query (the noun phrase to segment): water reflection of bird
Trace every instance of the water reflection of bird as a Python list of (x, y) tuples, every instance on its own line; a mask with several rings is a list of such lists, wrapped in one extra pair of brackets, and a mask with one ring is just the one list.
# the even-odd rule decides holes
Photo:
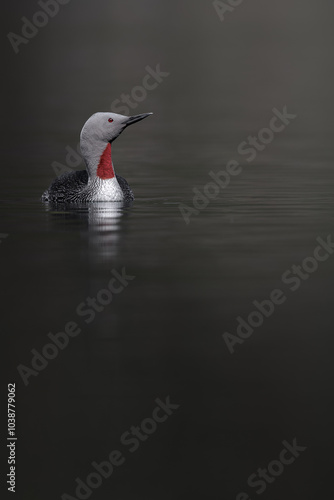
[(80, 141), (80, 146), (86, 165), (86, 171), (78, 171), (65, 174), (55, 180), (42, 196), (42, 201), (57, 203), (81, 203), (99, 201), (112, 202), (132, 201), (134, 196), (126, 180), (115, 174), (111, 156), (111, 144), (123, 131), (126, 127), (151, 115), (153, 113), (147, 113), (129, 117), (113, 113), (99, 112), (91, 116), (85, 124), (81, 132)]
[(90, 250), (98, 261), (102, 262), (106, 262), (117, 256), (119, 248), (120, 230), (120, 220), (124, 213), (125, 206), (124, 202), (116, 202), (112, 203), (106, 202), (102, 202), (91, 204), (88, 208), (88, 214), (89, 234), (88, 232)]
[(60, 226), (62, 230), (73, 231), (73, 228), (77, 228), (84, 229), (81, 234), (83, 239), (87, 242), (88, 246), (89, 256), (97, 262), (108, 262), (119, 254), (119, 246), (122, 229), (120, 220), (128, 215), (128, 211), (131, 206), (131, 202), (122, 201), (118, 202), (79, 203), (75, 204), (63, 203), (61, 204), (50, 202), (45, 203), (45, 208), (49, 215), (49, 220), (53, 231)]

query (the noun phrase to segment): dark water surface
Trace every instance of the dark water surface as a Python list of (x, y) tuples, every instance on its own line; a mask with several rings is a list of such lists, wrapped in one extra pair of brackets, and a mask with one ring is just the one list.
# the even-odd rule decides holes
[[(28, 500), (74, 498), (77, 476), (84, 481), (94, 470), (92, 462), (103, 463), (112, 450), (120, 450), (126, 461), (85, 498), (131, 500), (202, 498), (234, 500), (242, 490), (254, 500), (260, 487), (247, 486), (248, 477), (280, 456), (284, 440), (306, 447), (292, 464), (279, 473), (260, 496), (265, 499), (309, 500), (333, 498), (332, 468), (333, 428), (333, 291), (334, 254), (324, 250), (316, 269), (298, 282), (291, 280), (291, 268), (314, 254), (318, 238), (334, 237), (333, 119), (329, 111), (333, 103), (331, 3), (322, 2), (316, 9), (311, 1), (243, 3), (220, 22), (211, 2), (102, 2), (72, 1), (16, 55), (8, 46), (9, 82), (12, 101), (8, 106), (1, 202), (3, 216), (0, 233), (9, 235), (1, 240), (3, 333), (7, 341), (5, 383), (17, 382), (18, 443), (17, 498)], [(114, 169), (128, 180), (137, 198), (131, 207), (121, 207), (103, 203), (85, 206), (50, 207), (41, 203), (38, 198), (55, 176), (51, 162), (65, 163), (67, 144), (75, 149), (83, 122), (96, 110), (109, 110), (112, 101), (142, 82), (146, 66), (157, 67), (170, 74), (131, 114), (153, 111), (155, 115), (126, 131), (113, 145)], [(186, 225), (179, 209), (180, 202), (192, 207), (195, 186), (203, 193), (212, 171), (219, 172), (234, 158), (244, 169)], [(253, 302), (267, 300), (274, 289), (280, 289), (286, 300), (230, 353), (222, 334), (236, 334), (237, 316), (246, 319), (255, 308)], [(24, 385), (16, 366), (31, 366), (32, 348), (40, 353), (52, 334), (62, 333), (69, 322), (77, 323), (80, 333)], [(238, 150), (239, 144), (269, 125), (275, 107), (282, 111), (284, 106), (296, 116), (251, 163)], [(148, 438), (132, 453), (119, 437), (151, 416), (157, 401), (167, 399), (180, 407), (154, 430), (147, 420)], [(103, 310), (78, 315), (89, 308), (87, 298), (102, 297), (114, 271), (123, 272), (133, 277)], [(36, 4), (22, 5), (10, 11), (7, 30), (20, 32), (20, 16), (33, 16)]]

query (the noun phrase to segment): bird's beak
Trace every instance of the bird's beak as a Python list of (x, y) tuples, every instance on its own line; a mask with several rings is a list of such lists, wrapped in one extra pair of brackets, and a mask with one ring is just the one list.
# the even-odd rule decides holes
[(124, 122), (125, 126), (128, 126), (141, 120), (142, 120), (147, 117), (153, 114), (154, 113), (144, 113), (146, 114), (141, 114), (130, 117)]

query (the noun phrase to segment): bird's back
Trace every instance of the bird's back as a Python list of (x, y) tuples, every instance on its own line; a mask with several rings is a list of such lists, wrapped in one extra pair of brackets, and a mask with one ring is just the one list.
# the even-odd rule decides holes
[(76, 198), (80, 198), (80, 192), (87, 186), (88, 180), (88, 174), (86, 170), (77, 171), (64, 174), (55, 179), (48, 189), (43, 193), (42, 198), (43, 201), (58, 202), (70, 202), (81, 201)]

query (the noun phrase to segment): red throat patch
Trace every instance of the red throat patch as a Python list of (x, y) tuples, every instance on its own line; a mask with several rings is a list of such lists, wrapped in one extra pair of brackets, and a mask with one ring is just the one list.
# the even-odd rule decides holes
[(111, 156), (111, 145), (109, 142), (108, 144), (101, 156), (100, 159), (97, 170), (97, 176), (101, 178), (102, 179), (110, 179), (115, 177), (115, 173), (113, 168)]

